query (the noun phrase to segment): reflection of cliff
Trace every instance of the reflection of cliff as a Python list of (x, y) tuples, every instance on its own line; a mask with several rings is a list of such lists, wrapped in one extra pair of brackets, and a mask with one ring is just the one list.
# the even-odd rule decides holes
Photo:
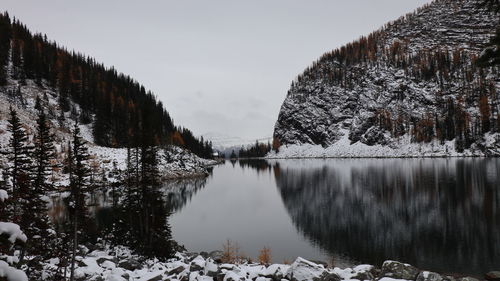
[(205, 186), (207, 179), (206, 177), (200, 177), (198, 178), (194, 178), (175, 180), (167, 181), (163, 183), (160, 189), (164, 196), (166, 203), (169, 207), (172, 212), (176, 212), (183, 208), (188, 201), (201, 189)]
[(286, 207), (294, 223), (303, 234), (326, 251), (345, 254), (362, 262), (379, 264), (386, 259), (395, 259), (411, 263), (424, 268), (441, 268), (451, 272), (476, 271), (482, 273), (493, 268), (500, 259), (500, 161), (496, 159), (409, 159), (359, 160), (306, 161), (283, 161), (275, 173), (276, 182)]

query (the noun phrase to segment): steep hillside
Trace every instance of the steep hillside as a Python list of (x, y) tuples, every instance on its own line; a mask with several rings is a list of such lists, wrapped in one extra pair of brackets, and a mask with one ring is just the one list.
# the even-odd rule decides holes
[(31, 143), (35, 133), (38, 109), (45, 111), (52, 131), (55, 135), (56, 153), (55, 165), (50, 180), (57, 185), (64, 186), (68, 184), (68, 174), (63, 167), (67, 158), (68, 143), (72, 138), (70, 132), (77, 120), (92, 159), (90, 163), (93, 177), (98, 175), (111, 181), (120, 180), (118, 172), (126, 170), (127, 147), (133, 148), (145, 146), (159, 145), (163, 148), (159, 152), (159, 166), (161, 177), (167, 179), (204, 175), (208, 174), (206, 166), (214, 162), (199, 157), (212, 157), (211, 144), (195, 137), (188, 129), (175, 126), (161, 102), (157, 101), (155, 96), (129, 77), (107, 68), (91, 59), (75, 53), (69, 53), (41, 35), (33, 35), (20, 23), (16, 21), (12, 22), (7, 14), (0, 14), (0, 170), (5, 171), (13, 164), (8, 161), (9, 142), (11, 135), (8, 128), (10, 106), (16, 111)]
[(499, 24), (499, 15), (479, 6), (480, 0), (436, 0), (414, 12), (386, 25), (381, 29), (357, 41), (325, 54), (294, 81), (281, 108), (274, 132), (274, 147), (281, 151), (274, 157), (335, 156), (433, 156), (456, 155), (500, 155), (500, 126), (498, 93), (500, 84), (499, 68), (478, 68), (475, 62)]
[(130, 77), (118, 72), (113, 67), (109, 68), (91, 58), (75, 52), (70, 52), (50, 41), (43, 34), (32, 34), (23, 24), (16, 20), (12, 21), (7, 13), (0, 14), (0, 90), (11, 102), (23, 108), (27, 102), (25, 90), (27, 86), (37, 88), (43, 102), (47, 101), (46, 93), (51, 92), (57, 103), (50, 105), (53, 117), (63, 121), (67, 115), (83, 124), (90, 125), (93, 138), (97, 145), (112, 147), (165, 144), (175, 144), (183, 146), (202, 157), (211, 157), (212, 151), (209, 143), (195, 137), (188, 129), (175, 126), (171, 118), (161, 102), (157, 100), (156, 96)]

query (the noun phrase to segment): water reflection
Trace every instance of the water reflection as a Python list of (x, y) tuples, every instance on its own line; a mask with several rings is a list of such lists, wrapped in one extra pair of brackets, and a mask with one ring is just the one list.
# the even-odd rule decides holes
[(443, 272), (460, 272), (481, 274), (497, 267), (500, 260), (500, 163), (498, 159), (361, 159), (346, 160), (289, 160), (272, 163), (277, 186), (287, 209), (296, 227), (314, 243), (331, 253), (344, 254), (361, 262), (378, 264), (387, 259), (401, 260), (418, 266)]

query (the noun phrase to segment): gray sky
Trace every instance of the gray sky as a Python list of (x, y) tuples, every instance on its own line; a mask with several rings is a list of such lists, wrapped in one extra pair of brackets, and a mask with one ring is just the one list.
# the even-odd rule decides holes
[(215, 133), (251, 139), (271, 136), (280, 107), (292, 80), (323, 53), (340, 46), (370, 32), (429, 1), (425, 0), (262, 0), (243, 1), (237, 0), (159, 1), (90, 0), (80, 1), (56, 0), (3, 0), (0, 9), (6, 10), (24, 23), (33, 31), (45, 33), (48, 37), (71, 50), (82, 52), (134, 78), (157, 95), (162, 100), (176, 123), (189, 128), (196, 134)]

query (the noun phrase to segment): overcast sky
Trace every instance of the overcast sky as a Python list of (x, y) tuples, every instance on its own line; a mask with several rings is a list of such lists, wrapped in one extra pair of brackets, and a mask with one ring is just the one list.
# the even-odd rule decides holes
[(253, 139), (271, 136), (280, 107), (292, 80), (310, 64), (325, 52), (338, 47), (378, 28), (388, 21), (392, 20), (430, 1), (423, 0), (246, 0), (153, 1), (97, 0), (74, 1), (62, 0), (3, 0), (0, 7), (24, 23), (33, 31), (45, 33), (51, 39), (66, 47), (91, 56), (108, 66), (114, 66), (119, 71), (131, 76), (153, 92), (162, 100), (176, 123), (189, 128), (196, 134), (214, 133)]

